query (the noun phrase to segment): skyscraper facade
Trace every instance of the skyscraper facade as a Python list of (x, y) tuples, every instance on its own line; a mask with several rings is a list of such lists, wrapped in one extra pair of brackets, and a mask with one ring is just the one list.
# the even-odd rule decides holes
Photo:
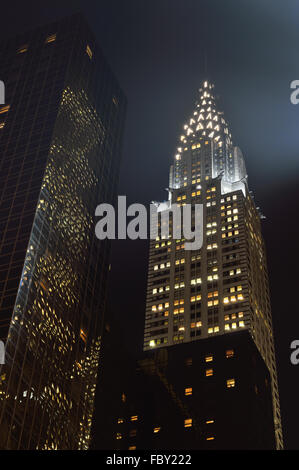
[(144, 351), (202, 340), (248, 329), (271, 375), (274, 421), (277, 449), (283, 448), (278, 387), (265, 248), (261, 232), (261, 214), (255, 204), (252, 193), (249, 191), (245, 163), (241, 150), (233, 145), (231, 135), (223, 113), (218, 109), (214, 94), (214, 85), (204, 80), (191, 118), (184, 125), (174, 157), (174, 162), (170, 170), (168, 202), (156, 203), (159, 212), (171, 211), (172, 205), (203, 204), (203, 244), (200, 250), (185, 250), (185, 239), (160, 236), (150, 244), (144, 341)]
[(0, 44), (1, 78), (5, 84), (6, 102), (0, 108), (0, 126), (1, 204), (0, 215), (1, 237), (0, 272), (0, 339), (5, 342), (5, 363), (0, 370), (0, 447), (4, 449), (87, 449), (89, 445), (102, 332), (109, 250), (109, 241), (95, 239), (95, 207), (102, 202), (113, 202), (117, 183), (126, 102), (123, 93), (84, 19), (79, 14), (21, 35)]

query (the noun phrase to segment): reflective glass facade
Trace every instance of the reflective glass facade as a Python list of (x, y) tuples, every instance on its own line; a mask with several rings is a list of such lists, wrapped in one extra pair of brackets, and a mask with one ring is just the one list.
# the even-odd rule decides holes
[(49, 25), (8, 41), (0, 46), (0, 58), (2, 77), (6, 86), (6, 105), (0, 106), (0, 126), (1, 204), (0, 213), (1, 235), (0, 280), (1, 284), (0, 311), (0, 338), (6, 342), (5, 362), (0, 373), (0, 449), (88, 449), (101, 344), (109, 250), (109, 242), (95, 239), (95, 207), (102, 202), (112, 202), (115, 197), (125, 110), (125, 98), (90, 30), (80, 14)]

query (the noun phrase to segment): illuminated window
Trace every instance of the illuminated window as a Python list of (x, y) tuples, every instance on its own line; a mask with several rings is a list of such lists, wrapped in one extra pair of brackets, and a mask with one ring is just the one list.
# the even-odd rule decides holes
[(184, 422), (184, 426), (185, 428), (190, 427), (192, 427), (192, 419), (185, 419)]
[(211, 420), (207, 420), (206, 423), (207, 424), (213, 424), (214, 422), (214, 421), (212, 418)]
[(207, 377), (212, 376), (213, 376), (213, 369), (207, 369), (205, 373), (205, 374)]
[(205, 357), (205, 362), (209, 362), (213, 361), (213, 356), (211, 355)]
[(83, 329), (80, 329), (80, 336), (82, 340), (86, 343), (87, 339), (87, 335)]
[(5, 126), (5, 122), (0, 122), (0, 129), (1, 129)]
[(10, 105), (7, 105), (0, 108), (0, 114), (3, 114), (9, 111), (10, 107)]
[(118, 418), (117, 422), (118, 424), (122, 424), (124, 422), (123, 418)]
[(122, 439), (122, 434), (121, 433), (117, 433), (116, 435), (116, 439), (118, 440)]
[(187, 358), (186, 361), (186, 366), (192, 366), (192, 358)]
[(86, 52), (90, 59), (92, 59), (92, 55), (93, 55), (92, 51), (89, 45), (87, 45), (86, 48)]
[(212, 436), (208, 437), (205, 439), (208, 441), (214, 440), (214, 437)]
[(192, 394), (192, 387), (188, 387), (190, 388), (185, 388), (185, 396), (193, 395)]
[(154, 433), (159, 433), (161, 429), (161, 427), (155, 427), (153, 430)]
[(234, 350), (230, 349), (231, 350), (226, 350), (226, 358), (230, 358), (234, 356)]
[(127, 449), (130, 450), (136, 450), (136, 446), (131, 446)]
[(45, 41), (46, 44), (54, 42), (56, 39), (56, 34), (57, 33), (53, 34), (47, 37)]
[(19, 54), (26, 52), (28, 49), (28, 45), (24, 45), (20, 47), (19, 47), (17, 51), (18, 55)]
[(231, 388), (235, 387), (235, 380), (233, 377), (232, 379), (228, 379), (226, 383), (227, 383), (227, 388)]
[(138, 420), (138, 416), (136, 415), (132, 416), (131, 417), (131, 421), (137, 421)]

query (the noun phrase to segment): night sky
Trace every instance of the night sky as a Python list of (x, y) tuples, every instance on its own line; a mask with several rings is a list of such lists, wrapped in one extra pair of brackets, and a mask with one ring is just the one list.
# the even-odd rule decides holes
[[(119, 189), (118, 194), (127, 195), (128, 203), (136, 202), (148, 204), (151, 200), (165, 200), (169, 168), (182, 126), (191, 114), (199, 85), (206, 76), (213, 81), (232, 134), (233, 143), (241, 148), (245, 156), (250, 188), (254, 193), (256, 202), (266, 216), (262, 226), (267, 250), (285, 446), (290, 449), (299, 449), (298, 433), (299, 409), (299, 366), (290, 365), (290, 341), (299, 338), (299, 315), (298, 302), (299, 226), (297, 218), (299, 213), (299, 107), (290, 103), (290, 82), (299, 78), (299, 2), (292, 0), (135, 0), (73, 0), (44, 2), (36, 1), (11, 1), (1, 6), (1, 25), (0, 40), (78, 11), (84, 13), (127, 97), (128, 106)], [(147, 261), (147, 241), (114, 241), (113, 246), (109, 310), (122, 329), (129, 349), (136, 354), (141, 352), (144, 320)]]

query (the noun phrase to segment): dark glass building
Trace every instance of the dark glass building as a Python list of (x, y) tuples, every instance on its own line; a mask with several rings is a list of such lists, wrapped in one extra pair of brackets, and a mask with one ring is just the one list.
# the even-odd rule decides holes
[(95, 207), (102, 202), (113, 202), (117, 183), (125, 110), (125, 97), (84, 19), (78, 14), (61, 21), (35, 30), (6, 41), (0, 45), (1, 80), (5, 83), (6, 103), (0, 107), (0, 214), (1, 236), (0, 269), (0, 339), (6, 343), (5, 362), (0, 371), (0, 449), (88, 449), (89, 443), (102, 333), (109, 251), (109, 240), (99, 241), (95, 236)]

